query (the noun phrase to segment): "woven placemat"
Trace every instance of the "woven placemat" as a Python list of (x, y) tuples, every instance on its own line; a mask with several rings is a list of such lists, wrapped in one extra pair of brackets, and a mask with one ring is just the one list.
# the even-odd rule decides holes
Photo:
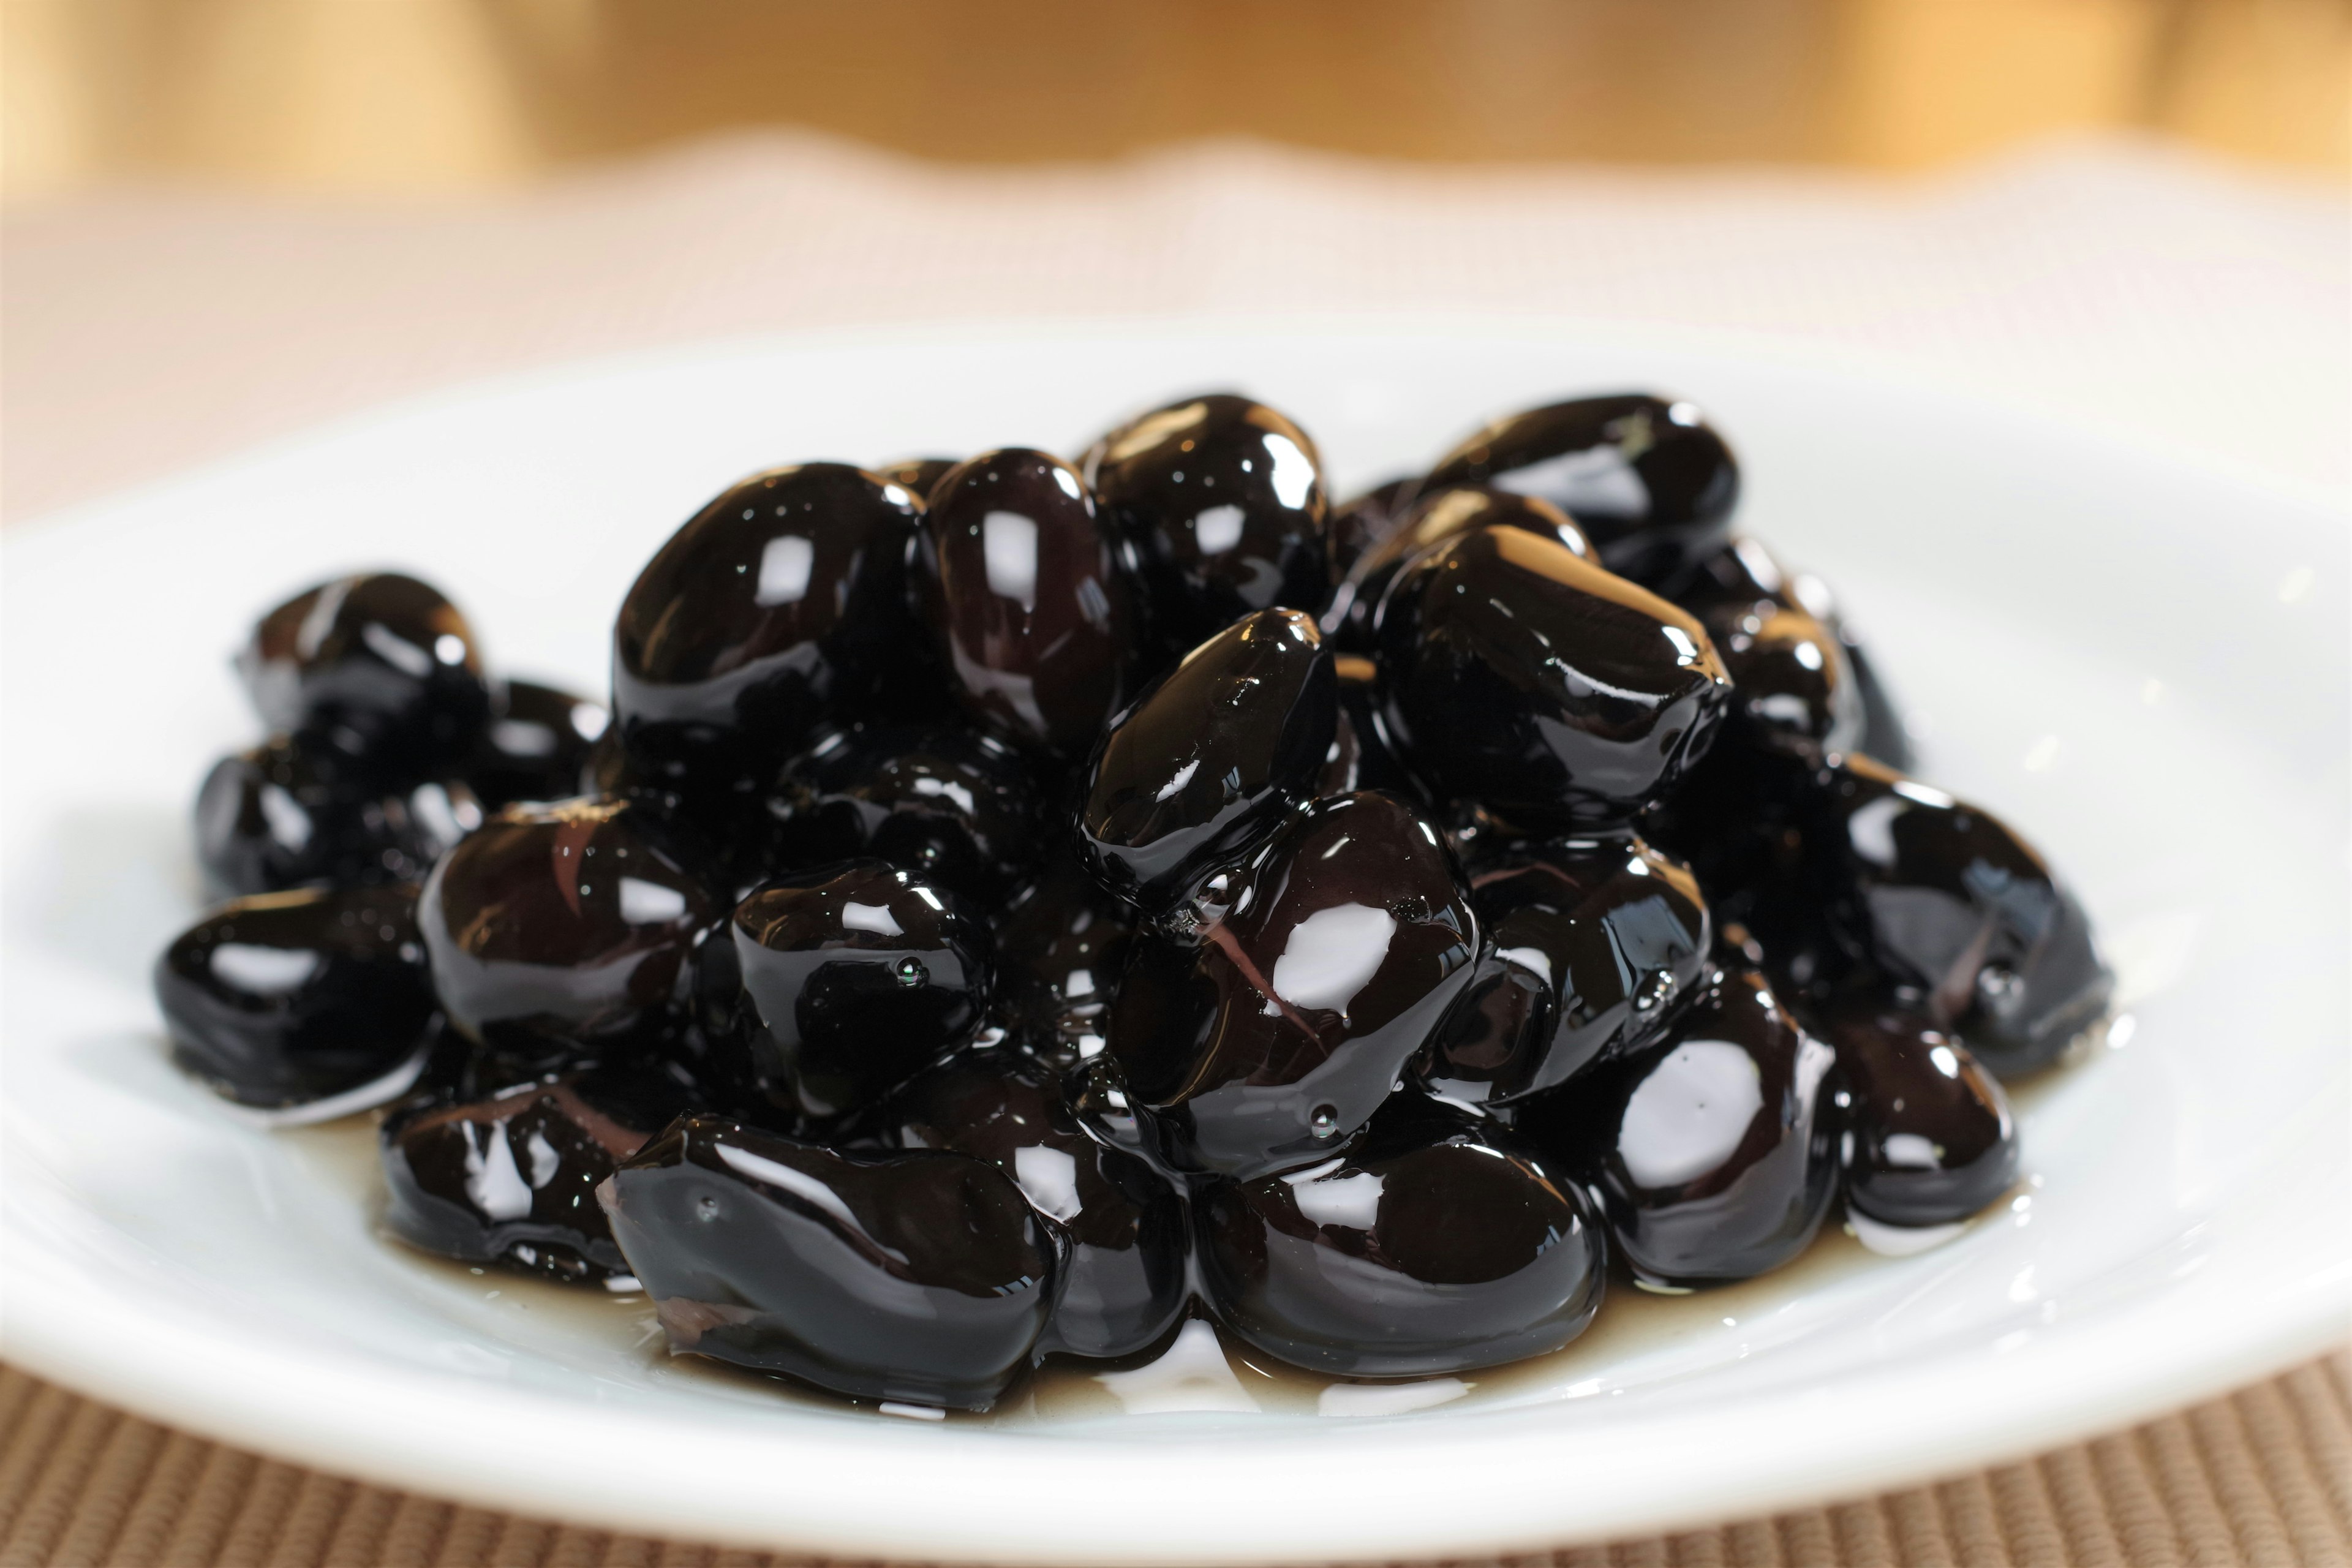
[[(1509, 1563), (1570, 1568), (1811, 1568), (1899, 1564), (1927, 1568), (2226, 1568), (2352, 1564), (2352, 1354), (2337, 1353), (2227, 1397), (2112, 1436), (1941, 1484), (1684, 1535), (1565, 1549)], [(815, 1560), (614, 1534), (443, 1502), (298, 1468), (155, 1425), (0, 1366), (0, 1568), (742, 1568)]]

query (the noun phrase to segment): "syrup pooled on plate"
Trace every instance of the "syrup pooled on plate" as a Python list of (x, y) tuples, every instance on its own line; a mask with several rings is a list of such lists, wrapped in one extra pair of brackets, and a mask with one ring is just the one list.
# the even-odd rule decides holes
[(1129, 1408), (1255, 1409), (1287, 1376), (1334, 1415), (1422, 1409), (1579, 1340), (1617, 1285), (1715, 1293), (1788, 1267), (1840, 1219), (1882, 1251), (1939, 1241), (2005, 1195), (2020, 1167), (2004, 1079), (2042, 1069), (2103, 1019), (2113, 987), (2081, 902), (2041, 852), (1990, 812), (1917, 779), (1888, 685), (1827, 589), (1738, 531), (1739, 465), (1697, 407), (1648, 393), (1580, 398), (1506, 416), (1433, 462), (1334, 505), (1316, 443), (1289, 414), (1223, 392), (1180, 399), (1120, 424), (1074, 463), (1039, 449), (772, 468), (727, 488), (654, 553), (614, 613), (610, 707), (499, 671), (440, 589), (392, 573), (322, 582), (262, 615), (237, 658), (259, 726), (198, 793), (196, 850), (219, 904), (158, 960), (154, 986), (178, 1061), (235, 1107), (291, 1123), (375, 1108), (387, 1232), (423, 1254), (637, 1302), (671, 1353), (908, 1415), (1060, 1408), (1076, 1379)]

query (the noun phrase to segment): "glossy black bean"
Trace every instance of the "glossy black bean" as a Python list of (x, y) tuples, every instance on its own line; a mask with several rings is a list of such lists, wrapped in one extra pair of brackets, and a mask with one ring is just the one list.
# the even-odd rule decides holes
[(253, 1107), (277, 1109), (334, 1100), (356, 1111), (371, 1102), (360, 1091), (379, 1085), (385, 1099), (401, 1091), (416, 1064), (435, 1004), (415, 922), (415, 886), (400, 884), (374, 888), (296, 890), (239, 899), (212, 910), (173, 942), (156, 962), (152, 985), (180, 1065), (227, 1099)]
[(1760, 744), (1813, 761), (1856, 748), (1864, 732), (1865, 716), (1862, 689), (1835, 626), (1810, 612), (1792, 593), (1785, 574), (1757, 542), (1743, 537), (1700, 565), (1674, 595), (1674, 601), (1700, 619), (1736, 685), (1730, 721), (1745, 727)]
[(1916, 753), (1900, 706), (1872, 656), (1850, 625), (1840, 625), (1840, 635), (1859, 693), (1864, 718), (1857, 749), (1897, 771), (1907, 771), (1915, 765)]
[(1108, 1049), (1162, 1158), (1171, 1168), (1246, 1178), (1328, 1157), (1369, 1121), (1471, 977), (1479, 944), (1478, 925), (1434, 828), (1402, 800), (1370, 792), (1317, 804), (1297, 818), (1237, 878), (1228, 912), (1189, 938), (1141, 934), (1108, 1016)]
[(1311, 617), (1295, 610), (1268, 609), (1249, 615), (1202, 643), (1114, 720), (1091, 759), (1079, 829), (1087, 867), (1107, 889), (1149, 910), (1165, 910), (1207, 870), (1264, 839), (1309, 792), (1334, 738), (1338, 709), (1337, 673)]
[(956, 466), (959, 459), (937, 457), (906, 458), (875, 466), (869, 471), (908, 490), (919, 500), (926, 500), (940, 478)]
[(1487, 525), (1515, 528), (1555, 542), (1580, 557), (1589, 556), (1591, 549), (1580, 528), (1548, 501), (1486, 487), (1460, 486), (1422, 492), (1399, 522), (1357, 561), (1322, 620), (1337, 644), (1350, 652), (1371, 653), (1378, 646), (1375, 624), (1381, 598), (1405, 563), (1423, 552)]
[(1148, 1160), (1157, 1159), (1154, 1145), (1142, 1124), (1139, 1112), (1129, 1098), (1115, 1061), (1106, 1053), (1098, 1053), (1082, 1060), (1065, 1074), (1065, 1087), (1072, 1114), (1095, 1138), (1111, 1147)]
[(200, 787), (194, 811), (197, 858), (209, 889), (225, 898), (310, 886), (377, 884), (421, 879), (440, 856), (482, 822), (485, 813), (468, 786), (455, 778), (438, 778), (394, 789), (301, 742), (282, 736), (217, 763)]
[(516, 1060), (558, 1064), (579, 1055), (605, 1056), (651, 1048), (683, 1021), (690, 946), (716, 916), (700, 879), (679, 857), (657, 818), (633, 803), (576, 801), (540, 806), (516, 806), (494, 818), (436, 865), (419, 899), (417, 921), (429, 955), (436, 995), (452, 1024), (467, 1037)]
[(664, 1064), (649, 1062), (593, 1067), (464, 1102), (421, 1098), (386, 1119), (380, 1149), (390, 1197), (384, 1218), (393, 1233), (423, 1250), (470, 1263), (496, 1264), (567, 1282), (595, 1282), (629, 1272), (595, 1196), (595, 1188), (650, 1138), (695, 1105), (688, 1087)]
[(984, 907), (1000, 907), (1034, 868), (1044, 823), (1030, 768), (1006, 742), (961, 728), (856, 723), (821, 730), (810, 746), (786, 763), (766, 804), (773, 824), (772, 864), (782, 870), (859, 857), (882, 859), (962, 894)]
[(644, 799), (658, 803), (663, 795), (676, 796), (675, 788), (651, 776), (622, 746), (618, 730), (609, 727), (591, 748), (583, 763), (577, 794), (593, 798)]
[(1515, 1128), (1537, 1148), (1580, 1173), (1600, 1199), (1617, 1249), (1644, 1285), (1675, 1289), (1748, 1278), (1785, 1263), (1811, 1243), (1837, 1190), (1839, 1121), (1826, 1080), (1835, 1059), (1830, 1047), (1802, 1031), (1759, 973), (1732, 970), (1694, 1000), (1660, 1042), (1604, 1071), (1605, 1077), (1523, 1106)]
[(1704, 629), (1689, 615), (1556, 543), (1517, 528), (1486, 525), (1416, 557), (1401, 573), (1384, 597), (1379, 626), (1386, 731), (1408, 766), (1443, 798), (1477, 801), (1525, 831), (1578, 833), (1619, 826), (1666, 791), (1706, 746), (1732, 693), (1731, 683)]
[(1370, 1126), (1360, 1147), (1300, 1171), (1210, 1186), (1198, 1200), (1199, 1258), (1202, 1279), (1218, 1315), (1241, 1338), (1284, 1361), (1326, 1374), (1385, 1377), (1426, 1376), (1465, 1371), (1551, 1352), (1578, 1336), (1591, 1320), (1604, 1291), (1606, 1243), (1585, 1197), (1563, 1168), (1514, 1142), (1493, 1124), (1402, 1095)]
[[(711, 943), (703, 963), (730, 969), (740, 990), (713, 1049), (732, 1059), (731, 1074), (780, 1110), (815, 1119), (835, 1119), (871, 1106), (917, 1072), (972, 1040), (988, 1003), (992, 975), (989, 932), (981, 917), (954, 893), (878, 860), (840, 863), (763, 883), (738, 905), (730, 921), (727, 952)], [(705, 994), (724, 987), (706, 979)]]
[(1847, 1203), (1853, 1211), (1885, 1225), (1930, 1227), (1964, 1219), (2001, 1197), (2016, 1178), (2021, 1156), (2017, 1131), (2004, 1091), (1957, 1037), (1937, 1027), (1932, 1019), (1885, 995), (1853, 994), (1840, 999), (1819, 1015), (1822, 1035), (1836, 1053), (1841, 1085), (1849, 1098), (1842, 1152)]
[(1715, 908), (1723, 917), (1717, 929), (1738, 936), (1738, 961), (1761, 969), (1770, 979), (1786, 1005), (1801, 1012), (1819, 1006), (1827, 997), (1872, 973), (1836, 931), (1820, 904), (1812, 884), (1802, 876), (1784, 878), (1777, 872), (1757, 887), (1740, 889)]
[[(940, 657), (929, 637), (919, 635), (903, 638), (886, 659), (878, 688), (870, 705), (860, 714), (887, 721), (934, 726), (961, 722), (961, 714)], [(871, 468), (877, 476), (898, 484), (919, 499), (927, 499), (940, 479), (955, 467), (959, 459), (937, 457), (907, 458)], [(910, 614), (916, 614), (916, 539), (911, 533), (908, 541), (908, 590)]]
[(459, 1033), (436, 1011), (422, 1030), (423, 1061), (415, 1079), (400, 1098), (402, 1102), (432, 1100), (445, 1104), (472, 1099), (545, 1076), (530, 1064), (510, 1064), (488, 1055), (478, 1044)]
[(770, 1101), (753, 1073), (751, 1056), (739, 1042), (743, 1006), (740, 963), (733, 938), (733, 906), (730, 906), (693, 939), (688, 964), (688, 1024), (672, 1036), (666, 1054), (686, 1068), (715, 1110), (783, 1131), (801, 1131), (799, 1112)]
[(490, 720), (479, 742), (459, 771), (487, 810), (495, 810), (520, 801), (545, 802), (572, 797), (581, 792), (583, 777), (596, 745), (608, 731), (609, 713), (600, 705), (551, 687), (519, 680), (508, 680), (496, 690)]
[(426, 1030), (427, 1045), (423, 1067), (411, 1089), (388, 1113), (395, 1118), (414, 1110), (500, 1099), (518, 1089), (595, 1068), (659, 1068), (700, 1101), (708, 1100), (687, 1053), (676, 1049), (677, 1036), (665, 1040), (662, 1049), (649, 1053), (625, 1052), (608, 1061), (582, 1053), (569, 1053), (569, 1059), (553, 1060), (544, 1047), (534, 1047), (512, 1053), (472, 1040), (450, 1025), (445, 1015), (437, 1015)]
[(583, 769), (580, 795), (595, 800), (630, 802), (683, 864), (698, 872), (719, 902), (730, 905), (773, 870), (775, 819), (769, 807), (771, 780), (744, 775), (699, 776), (686, 782), (645, 763), (623, 747), (616, 730), (609, 729), (592, 750)]
[(1791, 880), (1803, 876), (1801, 826), (1808, 819), (1820, 787), (1819, 768), (1800, 756), (1769, 748), (1751, 732), (1729, 726), (1719, 733), (1706, 753), (1639, 819), (1643, 838), (1692, 865), (1711, 902), (1727, 903), (1774, 877)]
[(1366, 781), (1368, 749), (1378, 742), (1366, 740), (1367, 731), (1360, 728), (1350, 706), (1343, 700), (1336, 718), (1333, 737), (1318, 769), (1309, 795), (1313, 798), (1332, 798), (1375, 786)]
[(1069, 465), (1041, 451), (1013, 448), (985, 453), (960, 465), (936, 483), (919, 539), (919, 580), (923, 616), (956, 695), (971, 715), (1066, 759), (1084, 757), (1128, 692), (1136, 637), (1130, 591), (1093, 497)]
[(299, 735), (311, 748), (331, 752), (394, 784), (425, 777), (461, 759), (474, 747), (490, 713), (490, 692), (471, 630), (464, 617), (436, 588), (397, 573), (343, 577), (312, 588), (265, 614), (236, 662), (254, 705), (271, 730)]
[(1035, 1209), (1060, 1228), (1067, 1244), (1060, 1298), (1039, 1349), (1101, 1358), (1127, 1355), (1151, 1346), (1173, 1323), (1186, 1302), (1187, 1219), (1183, 1201), (1172, 1184), (1135, 1155), (1101, 1143), (1080, 1128), (1054, 1075), (1042, 1065), (1001, 1049), (965, 1054), (919, 1077), (891, 1098), (881, 1117), (901, 1147), (945, 1150), (987, 1161), (1013, 1179)]
[(1104, 1046), (1104, 1011), (1125, 967), (1133, 933), (1133, 911), (1103, 893), (1073, 856), (1061, 856), (1007, 908), (996, 929), (996, 1011), (1015, 1045), (1060, 1069), (1097, 1055)]
[(1894, 981), (1919, 987), (1932, 1017), (1962, 1035), (1979, 1061), (2003, 1076), (2043, 1066), (2105, 1014), (2114, 980), (2096, 952), (2087, 915), (2038, 853), (1993, 815), (1855, 754), (1831, 767), (1814, 827), (1828, 910), (1843, 934)]
[(1312, 793), (1314, 798), (1329, 798), (1367, 789), (1384, 789), (1419, 802), (1424, 798), (1421, 787), (1398, 760), (1381, 721), (1377, 664), (1370, 658), (1339, 653), (1333, 661), (1339, 682), (1339, 709), (1331, 743), (1318, 772)]
[(759, 473), (728, 489), (696, 514), (654, 555), (626, 595), (615, 626), (613, 664), (614, 721), (626, 748), (648, 773), (690, 791), (745, 774), (767, 779), (816, 724), (872, 694), (892, 648), (915, 634), (906, 600), (907, 547), (922, 505), (907, 489), (845, 464), (810, 463)]
[(1911, 769), (1915, 752), (1895, 699), (1853, 624), (1845, 617), (1832, 589), (1816, 574), (1800, 572), (1787, 576), (1782, 598), (1812, 616), (1836, 636), (1853, 677), (1859, 727), (1847, 749), (1856, 749), (1901, 772)]
[(1611, 569), (1652, 584), (1668, 580), (1683, 564), (1708, 554), (1723, 537), (1740, 490), (1739, 468), (1728, 447), (1694, 405), (1642, 393), (1581, 398), (1522, 412), (1496, 421), (1456, 447), (1433, 468), (1425, 484), (1484, 483), (1546, 500), (1577, 520)]
[(1331, 507), (1327, 527), (1331, 581), (1335, 587), (1347, 580), (1357, 562), (1401, 522), (1419, 494), (1421, 480), (1419, 475), (1395, 478)]
[(673, 1353), (693, 1353), (789, 1375), (850, 1397), (986, 1410), (1029, 1365), (1059, 1289), (1058, 1238), (1010, 1178), (980, 1159), (929, 1151), (877, 1158), (851, 1156), (712, 1118), (681, 1121), (620, 1167), (601, 1192), (621, 1251), (655, 1301)]
[(1487, 939), (1476, 978), (1415, 1068), (1423, 1083), (1446, 1099), (1478, 1105), (1505, 1105), (1566, 1082), (1599, 1062), (1629, 1054), (1654, 1038), (1705, 970), (1712, 943), (1707, 908), (1690, 869), (1633, 837), (1562, 842), (1508, 852), (1472, 869), (1472, 902)]
[(1213, 394), (1182, 400), (1138, 417), (1104, 437), (1087, 452), (1081, 469), (1114, 528), (1134, 547), (1149, 595), (1151, 634), (1169, 656), (1180, 655), (1244, 615), (1281, 605), (1314, 614), (1330, 593), (1326, 493), (1315, 443), (1286, 416), (1244, 396)]

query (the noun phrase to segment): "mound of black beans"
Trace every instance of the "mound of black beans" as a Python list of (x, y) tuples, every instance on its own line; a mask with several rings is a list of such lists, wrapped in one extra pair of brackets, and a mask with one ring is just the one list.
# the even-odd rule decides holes
[(1135, 1362), (1202, 1314), (1260, 1352), (1321, 1374), (1370, 1379), (1450, 1374), (1558, 1350), (1592, 1321), (1609, 1279), (1676, 1291), (1755, 1276), (1795, 1258), (1838, 1208), (1877, 1227), (1952, 1226), (2012, 1185), (2020, 1150), (2000, 1079), (2042, 1068), (2102, 1018), (2111, 986), (2082, 910), (2038, 852), (1987, 811), (1916, 780), (1895, 706), (1824, 589), (1734, 530), (1740, 474), (1728, 446), (1691, 405), (1644, 395), (1580, 398), (1500, 419), (1419, 474), (1334, 504), (1312, 439), (1286, 415), (1240, 395), (1177, 401), (1112, 429), (1076, 463), (1031, 448), (881, 465), (810, 462), (752, 475), (710, 500), (646, 565), (615, 617), (610, 706), (492, 673), (464, 616), (431, 585), (387, 573), (327, 582), (263, 616), (236, 664), (270, 736), (215, 767), (196, 799), (197, 853), (221, 902), (162, 955), (154, 983), (179, 1062), (232, 1102), (289, 1121), (378, 1108), (392, 1231), (444, 1257), (651, 1296), (671, 1346), (864, 1400), (986, 1410), (1047, 1355)]

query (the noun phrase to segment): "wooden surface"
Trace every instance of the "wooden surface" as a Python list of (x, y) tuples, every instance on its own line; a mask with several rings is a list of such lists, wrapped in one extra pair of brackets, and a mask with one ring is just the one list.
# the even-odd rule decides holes
[[(2097, 1441), (1929, 1487), (1671, 1537), (1587, 1545), (1509, 1561), (1525, 1568), (2338, 1568), (2352, 1562), (2352, 1357), (2340, 1354), (2192, 1410)], [(0, 1366), (0, 1568), (749, 1568), (813, 1560), (592, 1531), (402, 1494), (289, 1467), (152, 1425)]]
[(852, 136), (878, 146), (953, 161), (1100, 159), (1202, 136), (1246, 136), (1352, 153), (1436, 160), (1835, 163), (1885, 167), (1933, 166), (2053, 135), (2136, 128), (2253, 159), (2352, 172), (2352, 7), (2344, 0), (5, 0), (0, 6), (0, 190), (25, 196), (136, 176), (194, 175), (314, 189), (423, 190), (501, 184), (544, 170), (730, 129), (788, 126)]

